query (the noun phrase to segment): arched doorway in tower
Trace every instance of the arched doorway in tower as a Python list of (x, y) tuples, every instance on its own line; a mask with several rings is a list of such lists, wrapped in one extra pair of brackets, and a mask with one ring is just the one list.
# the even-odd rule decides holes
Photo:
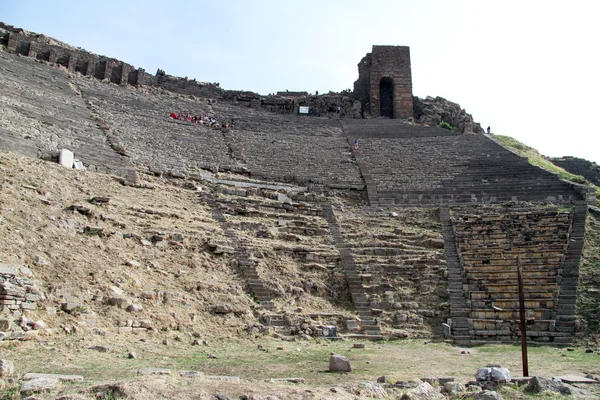
[(394, 100), (394, 83), (392, 79), (388, 77), (385, 77), (381, 79), (379, 87), (380, 95), (380, 115), (384, 117), (394, 118), (394, 106), (393, 108)]

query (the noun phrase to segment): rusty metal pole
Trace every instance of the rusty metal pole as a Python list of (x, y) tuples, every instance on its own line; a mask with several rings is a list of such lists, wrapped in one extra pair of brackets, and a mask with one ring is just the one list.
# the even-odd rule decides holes
[(524, 290), (523, 287), (522, 273), (522, 269), (521, 256), (519, 255), (517, 259), (517, 269), (518, 281), (519, 297), (520, 319), (521, 344), (523, 377), (529, 377), (528, 366), (527, 343), (526, 325), (525, 306)]

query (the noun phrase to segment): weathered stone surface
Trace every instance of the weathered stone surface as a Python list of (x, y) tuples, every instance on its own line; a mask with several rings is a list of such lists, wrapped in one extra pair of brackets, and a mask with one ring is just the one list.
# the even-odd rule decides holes
[(171, 375), (171, 371), (169, 369), (157, 368), (142, 368), (138, 370), (138, 375)]
[(10, 331), (12, 328), (12, 322), (10, 319), (2, 318), (4, 319), (0, 319), (0, 331), (5, 332)]
[(414, 117), (416, 122), (434, 126), (438, 126), (442, 121), (449, 123), (458, 133), (484, 133), (483, 128), (472, 119), (474, 118), (457, 104), (440, 97), (433, 98), (429, 97), (422, 99), (414, 97)]
[(460, 393), (465, 392), (465, 387), (462, 383), (456, 382), (447, 382), (443, 384), (444, 392), (445, 392), (452, 396), (454, 396)]
[(474, 398), (476, 400), (503, 400), (503, 398), (500, 394), (495, 391), (492, 391), (486, 390), (484, 391), (476, 394)]
[(421, 378), (422, 382), (427, 382), (433, 385), (439, 385), (443, 386), (446, 383), (450, 382), (454, 382), (455, 377), (447, 376), (432, 376), (428, 377)]
[(64, 382), (74, 382), (83, 381), (83, 376), (79, 375), (73, 375), (51, 374), (31, 373), (27, 373), (21, 378), (26, 381), (31, 380), (43, 378), (52, 378)]
[(209, 375), (204, 377), (207, 379), (220, 381), (235, 382), (239, 382), (241, 381), (240, 377), (236, 376), (215, 376)]
[(142, 305), (138, 304), (131, 304), (127, 307), (126, 311), (131, 312), (140, 312), (144, 309)]
[(478, 369), (475, 375), (477, 381), (489, 381), (499, 383), (505, 383), (510, 382), (511, 378), (510, 377), (510, 372), (505, 368), (491, 367), (482, 368)]
[(42, 392), (51, 390), (56, 389), (59, 381), (55, 378), (49, 377), (42, 377), (22, 382), (21, 388), (21, 395), (29, 395)]
[(329, 372), (351, 372), (352, 370), (351, 366), (350, 361), (347, 357), (337, 354), (333, 354), (330, 358), (329, 365)]
[(361, 383), (353, 389), (353, 392), (362, 397), (362, 396), (372, 398), (382, 398), (387, 395), (386, 391), (381, 384), (368, 381), (366, 381)]
[(445, 400), (445, 396), (436, 390), (430, 383), (424, 382), (415, 388), (406, 393), (402, 395), (401, 400)]
[(183, 377), (193, 378), (198, 377), (203, 377), (204, 375), (204, 373), (199, 371), (191, 370), (180, 370), (182, 371), (178, 371), (178, 374)]
[(560, 393), (564, 395), (569, 395), (574, 393), (575, 391), (573, 387), (559, 380), (549, 379), (541, 377), (533, 377), (525, 388), (525, 391), (532, 393), (540, 393), (548, 390), (553, 392)]
[(0, 378), (2, 378), (10, 376), (14, 373), (14, 364), (11, 360), (0, 359)]

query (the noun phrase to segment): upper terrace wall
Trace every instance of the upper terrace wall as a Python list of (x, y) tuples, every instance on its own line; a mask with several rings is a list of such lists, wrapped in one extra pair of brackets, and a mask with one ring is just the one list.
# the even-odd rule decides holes
[(78, 72), (84, 75), (122, 85), (146, 85), (158, 87), (178, 93), (205, 97), (222, 98), (223, 91), (218, 84), (197, 82), (193, 80), (171, 76), (160, 70), (154, 75), (146, 73), (144, 69), (135, 67), (122, 61), (112, 58), (98, 55), (79, 48), (72, 47), (42, 35), (34, 34), (12, 26), (0, 23), (0, 29), (6, 32), (0, 41), (6, 48), (8, 52), (17, 54), (61, 65), (73, 72)]

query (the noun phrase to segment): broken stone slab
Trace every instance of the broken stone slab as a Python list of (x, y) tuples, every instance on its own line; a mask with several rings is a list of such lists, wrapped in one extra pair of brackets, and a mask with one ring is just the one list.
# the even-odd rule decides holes
[(138, 370), (138, 375), (171, 375), (171, 371), (169, 369), (157, 368), (142, 368)]
[(83, 376), (79, 375), (71, 375), (53, 374), (31, 373), (26, 373), (21, 379), (27, 381), (42, 378), (53, 378), (63, 382), (80, 382), (84, 380)]
[(177, 373), (182, 377), (186, 377), (190, 378), (203, 377), (204, 375), (204, 373), (199, 371), (191, 370), (181, 370)]
[(206, 379), (213, 380), (222, 381), (235, 382), (239, 382), (241, 381), (240, 377), (236, 376), (205, 376)]
[(1, 263), (0, 264), (0, 275), (5, 275), (16, 276), (18, 271), (16, 267)]
[(351, 372), (352, 370), (351, 366), (350, 361), (347, 357), (337, 354), (333, 354), (330, 358), (329, 365), (329, 372)]
[(551, 378), (554, 380), (559, 380), (566, 383), (570, 384), (577, 383), (592, 384), (596, 384), (600, 383), (596, 380), (585, 377), (572, 375), (567, 375), (569, 376), (561, 376)]
[(30, 395), (34, 393), (38, 393), (51, 390), (56, 389), (59, 381), (56, 378), (44, 377), (22, 382), (20, 391), (22, 395)]
[(86, 168), (83, 163), (83, 162), (77, 159), (74, 159), (73, 166), (74, 169), (79, 170), (86, 170)]
[(295, 378), (291, 377), (293, 378), (274, 378), (266, 379), (263, 381), (272, 383), (283, 382), (287, 382), (300, 384), (304, 384), (305, 382), (305, 378)]

